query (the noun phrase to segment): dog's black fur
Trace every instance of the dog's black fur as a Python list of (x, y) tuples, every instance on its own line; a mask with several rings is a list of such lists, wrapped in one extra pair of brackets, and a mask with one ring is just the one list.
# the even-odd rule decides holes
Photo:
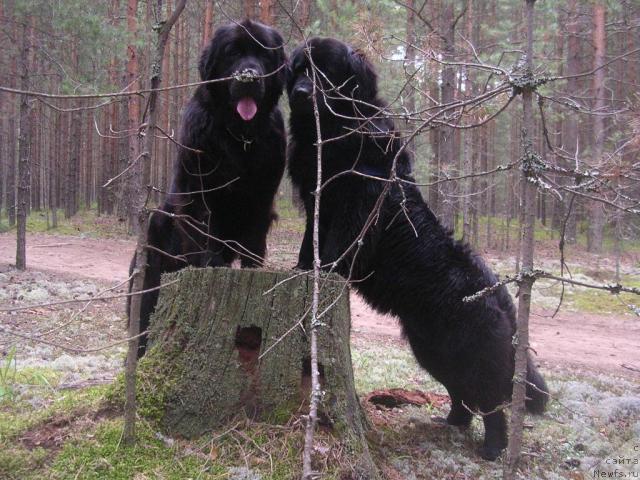
[[(285, 168), (286, 138), (283, 119), (277, 104), (286, 80), (286, 59), (281, 35), (270, 27), (248, 20), (240, 23), (219, 27), (200, 57), (199, 72), (202, 80), (211, 80), (248, 72), (254, 76), (253, 80), (241, 78), (202, 85), (197, 88), (183, 115), (180, 143), (170, 191), (159, 210), (168, 213), (154, 212), (151, 218), (148, 233), (148, 258), (144, 290), (159, 286), (161, 274), (190, 266), (226, 266), (239, 257), (243, 268), (261, 266), (266, 250), (266, 236), (274, 218), (273, 199)], [(150, 317), (157, 303), (158, 291), (143, 294), (141, 310), (141, 332), (148, 329)], [(240, 102), (244, 100), (258, 109), (252, 115), (245, 113), (246, 119), (240, 115)], [(144, 354), (147, 341), (143, 335), (140, 340), (139, 356)], [(203, 232), (216, 238), (210, 239)], [(135, 255), (131, 267), (135, 266)]]
[[(505, 415), (499, 406), (510, 400), (514, 367), (513, 335), (515, 331), (515, 308), (505, 287), (500, 288), (493, 294), (472, 303), (462, 303), (462, 298), (496, 283), (497, 279), (482, 259), (443, 228), (414, 185), (400, 182), (388, 183), (393, 160), (401, 147), (392, 121), (379, 113), (383, 105), (377, 97), (377, 81), (373, 67), (361, 53), (334, 39), (316, 38), (309, 42), (314, 64), (318, 67), (325, 94), (316, 91), (323, 141), (322, 155), (323, 183), (335, 176), (322, 190), (320, 217), (320, 254), (322, 264), (354, 280), (353, 285), (377, 311), (396, 315), (420, 365), (447, 388), (453, 405), (446, 421), (451, 425), (468, 426), (473, 416), (467, 408), (491, 413), (484, 415), (485, 437), (480, 453), (485, 459), (495, 459), (507, 444)], [(311, 96), (310, 63), (302, 46), (291, 55), (291, 73), (287, 86), (291, 107), (289, 155), (289, 175), (300, 192), (307, 214), (307, 226), (297, 268), (308, 269), (312, 266), (312, 217), (317, 170), (316, 131)], [(532, 412), (543, 412), (547, 396), (529, 385), (527, 407)], [(396, 172), (399, 178), (412, 181), (409, 155), (403, 151), (397, 158)], [(547, 392), (545, 382), (529, 358), (527, 380)], [(381, 204), (378, 215), (371, 217), (380, 198)]]

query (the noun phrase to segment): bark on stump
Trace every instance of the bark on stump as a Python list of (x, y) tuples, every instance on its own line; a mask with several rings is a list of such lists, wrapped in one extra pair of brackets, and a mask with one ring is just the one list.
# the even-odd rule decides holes
[[(175, 273), (164, 275), (162, 283), (177, 282), (162, 289), (151, 323), (151, 347), (140, 362), (139, 379), (141, 413), (155, 417), (167, 435), (193, 438), (226, 424), (244, 410), (248, 417), (275, 423), (285, 422), (302, 407), (306, 414), (311, 381), (308, 340), (307, 336), (313, 279), (310, 274), (300, 275), (274, 288), (276, 284), (293, 276), (295, 272), (218, 268), (188, 268)], [(364, 434), (367, 422), (355, 392), (350, 350), (350, 312), (348, 290), (343, 279), (336, 275), (326, 275), (322, 281), (320, 312), (328, 309), (322, 318), (323, 326), (318, 330), (320, 371), (324, 394), (320, 410), (335, 434), (347, 447), (361, 478), (377, 478)]]

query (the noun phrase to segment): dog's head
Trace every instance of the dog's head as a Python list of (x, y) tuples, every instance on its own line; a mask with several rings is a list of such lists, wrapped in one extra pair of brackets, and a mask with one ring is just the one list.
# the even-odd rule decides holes
[(309, 40), (306, 45), (301, 45), (293, 52), (289, 66), (287, 85), (287, 91), (292, 109), (308, 110), (312, 108), (311, 96), (313, 91), (313, 67), (316, 71), (315, 76), (318, 82), (316, 98), (319, 108), (323, 111), (346, 112), (353, 112), (354, 99), (367, 103), (374, 102), (377, 95), (377, 76), (372, 65), (363, 53), (336, 39), (315, 37)]
[(228, 24), (217, 29), (209, 44), (202, 52), (199, 63), (199, 70), (202, 81), (232, 77), (230, 80), (208, 84), (207, 87), (217, 102), (234, 111), (232, 118), (244, 122), (250, 122), (264, 114), (268, 114), (275, 106), (282, 92), (286, 78), (286, 57), (284, 52), (282, 36), (274, 29), (260, 23), (245, 19), (242, 23)]

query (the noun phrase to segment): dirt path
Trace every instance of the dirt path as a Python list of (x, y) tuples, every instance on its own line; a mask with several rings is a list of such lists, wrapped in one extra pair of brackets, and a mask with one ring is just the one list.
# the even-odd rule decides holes
[[(587, 314), (564, 311), (552, 319), (543, 309), (534, 308), (531, 323), (532, 346), (538, 354), (539, 361), (550, 367), (567, 366), (617, 374), (633, 378), (640, 378), (640, 321), (632, 316)], [(98, 239), (38, 234), (29, 234), (27, 240), (28, 268), (115, 283), (126, 279), (130, 260), (134, 247), (134, 242), (126, 240)], [(354, 333), (361, 336), (383, 336), (400, 338), (400, 331), (397, 321), (393, 318), (381, 315), (370, 309), (355, 293), (351, 300)], [(1, 234), (0, 239), (0, 271), (8, 269), (14, 262), (15, 235)]]

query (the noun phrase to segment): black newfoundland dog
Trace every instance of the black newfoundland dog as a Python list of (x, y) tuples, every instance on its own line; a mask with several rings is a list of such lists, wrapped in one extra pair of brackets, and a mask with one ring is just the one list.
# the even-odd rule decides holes
[[(199, 86), (187, 106), (182, 119), (182, 128), (171, 188), (159, 211), (152, 214), (148, 234), (148, 265), (143, 289), (159, 286), (161, 273), (175, 271), (188, 266), (226, 266), (239, 257), (242, 267), (256, 267), (262, 264), (266, 249), (266, 236), (274, 218), (273, 199), (285, 168), (286, 139), (283, 119), (277, 104), (284, 87), (286, 76), (286, 61), (281, 34), (269, 27), (249, 20), (220, 27), (202, 53), (199, 64), (199, 73), (203, 81), (231, 77), (232, 79)], [(141, 310), (141, 331), (147, 330), (150, 317), (157, 303), (158, 291), (143, 294)], [(141, 337), (139, 355), (143, 355), (146, 348), (146, 337)]]
[[(353, 285), (377, 311), (396, 314), (419, 364), (447, 388), (453, 405), (446, 421), (451, 425), (466, 426), (473, 420), (469, 409), (484, 413), (485, 438), (480, 453), (485, 459), (495, 459), (507, 444), (505, 413), (499, 407), (510, 400), (514, 365), (515, 307), (505, 287), (474, 303), (463, 303), (462, 298), (496, 283), (497, 278), (481, 259), (465, 245), (455, 241), (430, 210), (415, 186), (401, 180), (412, 181), (409, 156), (403, 152), (397, 157), (396, 174), (400, 181), (389, 182), (393, 161), (401, 147), (392, 121), (381, 114), (383, 105), (377, 97), (377, 79), (372, 66), (361, 53), (334, 39), (314, 38), (308, 43), (324, 93), (317, 91), (322, 137), (322, 177), (325, 184), (321, 196), (320, 227), (320, 256), (324, 268), (333, 268), (353, 281)], [(292, 55), (290, 76), (287, 87), (291, 107), (289, 157), (289, 174), (300, 192), (307, 214), (307, 226), (297, 266), (307, 270), (312, 264), (311, 227), (317, 168), (315, 121), (311, 98), (313, 87), (307, 50), (301, 46)], [(532, 412), (543, 412), (547, 396), (529, 385), (527, 407)], [(527, 380), (543, 391), (548, 391), (544, 381), (529, 358)]]

